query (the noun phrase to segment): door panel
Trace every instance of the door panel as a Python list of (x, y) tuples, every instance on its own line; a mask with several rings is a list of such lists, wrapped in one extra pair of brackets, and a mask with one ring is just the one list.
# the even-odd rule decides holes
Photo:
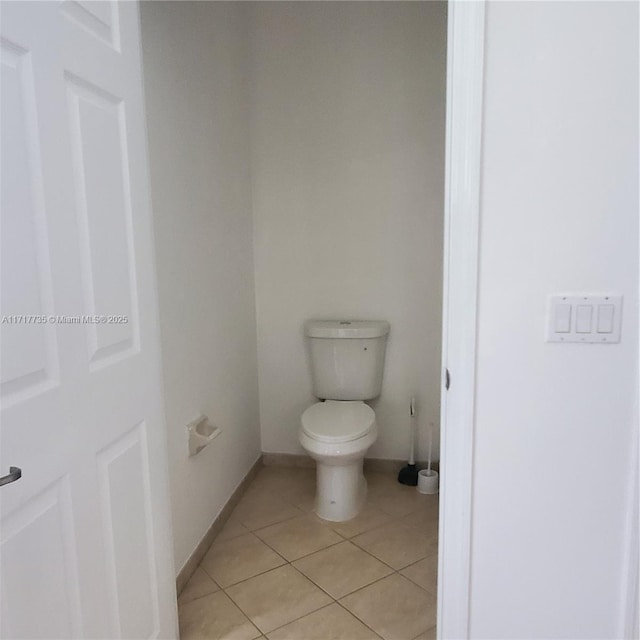
[[(63, 477), (38, 495), (30, 499), (3, 522), (3, 598), (7, 607), (7, 616), (2, 619), (2, 637), (16, 637), (15, 630), (19, 630), (19, 637), (46, 637), (63, 639), (80, 636), (81, 620), (79, 589), (68, 477)], [(26, 546), (31, 554), (29, 563), (25, 563), (22, 554)]]
[(62, 2), (62, 10), (70, 20), (74, 21), (92, 35), (113, 47), (116, 51), (120, 51), (118, 32), (118, 3), (113, 1), (96, 0), (90, 1), (72, 0)]
[[(51, 278), (42, 182), (42, 161), (39, 144), (31, 59), (27, 51), (3, 39), (1, 45), (1, 115), (2, 154), (1, 163), (1, 224), (3, 229), (1, 244), (1, 301), (3, 314), (50, 315), (52, 311)], [(4, 322), (1, 326), (2, 349), (1, 356), (2, 368), (1, 395), (4, 406), (32, 396), (57, 384), (57, 354), (54, 325), (34, 325), (28, 334), (16, 324)]]
[(146, 425), (142, 422), (98, 454), (97, 461), (100, 472), (100, 488), (103, 525), (107, 539), (112, 612), (112, 623), (118, 636), (125, 638), (153, 637), (157, 635), (159, 606), (154, 565), (154, 543), (151, 535), (152, 525), (149, 510), (149, 482), (146, 440)]
[(23, 468), (23, 478), (0, 489), (2, 638), (144, 638), (176, 636), (175, 574), (172, 563), (164, 426), (162, 409), (158, 326), (142, 92), (137, 4), (132, 2), (2, 2), (2, 34), (2, 261), (1, 388), (0, 475), (13, 465)]
[(132, 313), (136, 306), (133, 297), (135, 281), (129, 184), (125, 117), (122, 100), (75, 76), (67, 75), (67, 91), (70, 115), (75, 195), (80, 239), (84, 300), (83, 310), (86, 315), (115, 315), (117, 320), (126, 317), (127, 323), (97, 324), (90, 323), (86, 325), (91, 368), (101, 367), (137, 351), (137, 316)]

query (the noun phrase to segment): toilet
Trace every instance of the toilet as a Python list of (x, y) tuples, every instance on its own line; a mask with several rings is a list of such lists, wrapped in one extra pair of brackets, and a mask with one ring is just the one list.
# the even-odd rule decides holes
[(299, 434), (301, 446), (316, 462), (316, 514), (323, 519), (338, 522), (349, 520), (360, 512), (366, 497), (366, 481), (363, 474), (364, 455), (378, 437), (375, 412), (364, 401), (376, 398), (381, 393), (384, 362), (389, 323), (385, 321), (333, 321), (311, 320), (305, 324), (305, 335), (308, 341), (314, 395), (321, 400), (305, 410), (302, 416)]

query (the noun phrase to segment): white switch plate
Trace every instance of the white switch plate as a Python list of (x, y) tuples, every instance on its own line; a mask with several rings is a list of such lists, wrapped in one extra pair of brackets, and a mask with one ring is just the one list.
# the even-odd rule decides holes
[(619, 295), (599, 295), (574, 294), (570, 295), (553, 295), (549, 297), (547, 324), (547, 341), (559, 343), (599, 343), (608, 344), (620, 342), (623, 297)]

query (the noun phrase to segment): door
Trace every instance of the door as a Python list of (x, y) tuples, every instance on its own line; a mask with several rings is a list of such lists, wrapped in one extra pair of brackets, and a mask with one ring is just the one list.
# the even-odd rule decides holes
[(138, 8), (136, 2), (1, 2), (2, 159), (1, 236), (1, 393), (0, 475), (8, 473), (10, 466), (22, 468), (22, 478), (0, 488), (1, 638), (134, 638), (171, 637), (177, 634), (161, 390), (158, 327), (139, 42)]

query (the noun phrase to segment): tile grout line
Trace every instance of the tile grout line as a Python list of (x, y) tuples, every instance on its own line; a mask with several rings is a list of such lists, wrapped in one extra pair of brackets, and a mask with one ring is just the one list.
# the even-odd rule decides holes
[(270, 634), (298, 621), (299, 621), (308, 616), (323, 610), (335, 604), (354, 617), (379, 638), (385, 640), (384, 637), (379, 634), (374, 630), (365, 622), (359, 618), (345, 607), (337, 600), (328, 594), (332, 598), (332, 602), (319, 608), (309, 612), (290, 621), (265, 633)]
[[(400, 573), (402, 570), (406, 569), (409, 565), (400, 569), (395, 569), (377, 558), (363, 549), (361, 550), (375, 560), (384, 564), (387, 568), (391, 569), (391, 573), (385, 575), (375, 579), (365, 585), (364, 585), (345, 594), (339, 598), (336, 598), (329, 593), (311, 577), (306, 575), (291, 563), (288, 563), (301, 574), (328, 595), (336, 602), (337, 602), (362, 590), (395, 574), (397, 574), (408, 580), (422, 591), (423, 591), (429, 595), (433, 595), (410, 579)], [(419, 562), (425, 558), (422, 558), (416, 562)]]
[[(219, 587), (225, 594), (236, 606), (251, 623), (264, 635), (274, 632), (307, 616), (329, 606), (334, 603), (338, 605), (361, 622), (366, 627), (379, 637), (385, 639), (372, 629), (365, 621), (358, 617), (356, 613), (351, 611), (339, 601), (340, 600), (356, 593), (394, 574), (398, 574), (399, 570), (392, 569), (392, 573), (388, 574), (350, 592), (338, 599), (333, 596), (311, 578), (303, 573), (292, 564), (292, 562), (286, 561), (286, 565), (284, 564), (256, 575), (255, 577), (283, 567), (288, 565), (304, 578), (308, 580), (330, 598), (332, 602), (307, 612), (271, 630), (263, 632), (251, 618), (240, 606), (232, 596), (227, 591), (227, 589), (252, 579), (253, 578), (247, 578), (226, 588)], [(414, 585), (429, 596), (428, 592), (418, 585)], [(377, 560), (374, 556), (365, 551), (368, 555)], [(325, 549), (331, 548), (327, 546)]]
[(257, 573), (251, 576), (230, 584), (225, 587), (219, 585), (220, 590), (226, 590), (228, 589), (244, 583), (256, 577), (258, 577), (282, 567), (289, 563), (284, 559), (284, 563), (266, 570)]
[(265, 529), (292, 521), (292, 520), (305, 518), (313, 521), (319, 525), (334, 532), (344, 538), (344, 536), (330, 527), (330, 526), (326, 523), (330, 521), (325, 521), (320, 518), (315, 513), (311, 512), (306, 512), (302, 514), (270, 525), (253, 530), (256, 531), (261, 531)]
[(339, 606), (349, 614), (351, 615), (360, 622), (379, 638), (385, 640), (383, 636), (370, 627), (368, 623), (361, 619), (354, 613), (347, 609), (341, 602), (337, 601), (335, 602)]
[[(304, 514), (309, 515), (314, 514), (313, 510), (309, 511), (305, 509), (285, 498), (282, 498), (274, 489), (265, 489), (266, 492), (271, 494), (274, 497), (284, 503), (299, 510)], [(379, 506), (371, 505), (389, 517), (397, 520), (404, 519), (419, 510), (421, 505), (417, 505), (416, 508), (412, 509), (406, 513), (400, 514), (394, 514), (389, 512)], [(256, 480), (255, 478), (247, 489), (248, 492)], [(283, 522), (300, 516), (293, 516), (292, 518), (288, 518), (282, 521)], [(408, 527), (413, 525), (404, 525)], [(394, 482), (391, 486), (395, 486)], [(383, 524), (378, 526), (384, 526), (384, 522)], [(273, 525), (265, 525), (269, 527)], [(259, 527), (263, 529), (267, 527)], [(277, 522), (272, 524), (278, 524)], [(237, 507), (233, 510), (237, 509)]]
[[(202, 567), (202, 562), (198, 566), (203, 569), (208, 576), (218, 585), (220, 589), (227, 588), (243, 582), (259, 575), (266, 573), (271, 570), (279, 568), (281, 566), (285, 566), (282, 564), (259, 572), (253, 575), (243, 579), (226, 587), (222, 587), (215, 579), (213, 576), (212, 577), (203, 565)], [(238, 538), (242, 536), (251, 535), (259, 542), (260, 542), (266, 546), (278, 556), (285, 563), (290, 562), (274, 549), (268, 545), (262, 540), (252, 532), (250, 532), (228, 539), (233, 540)]]
[(372, 586), (377, 583), (398, 573), (395, 569), (391, 573), (376, 579), (366, 585), (364, 585), (341, 597), (338, 601), (342, 600), (351, 596), (359, 592)]
[[(289, 565), (306, 579), (310, 581), (335, 601), (339, 601), (312, 578), (293, 565), (293, 563), (336, 546), (345, 542), (349, 542), (349, 540), (344, 540), (291, 561), (287, 560), (281, 556), (280, 557), (284, 560), (283, 564), (259, 572), (253, 575), (223, 587), (211, 576), (203, 566), (199, 566), (218, 588), (218, 590), (226, 591), (228, 589), (244, 583), (254, 578)], [(382, 580), (394, 574), (398, 574), (402, 577), (408, 580), (413, 584), (430, 595), (434, 595), (406, 575), (405, 577), (401, 572), (410, 567), (422, 561), (429, 556), (426, 556), (397, 570), (362, 548), (356, 547), (372, 558), (392, 571), (391, 572), (343, 595), (340, 599), (345, 598)], [(187, 602), (194, 601), (215, 593), (215, 591), (192, 599)], [(278, 553), (270, 547), (268, 547), (276, 553)], [(265, 542), (265, 546), (269, 546)]]
[[(273, 568), (264, 572), (262, 572), (251, 577), (224, 588), (220, 587), (223, 591), (245, 616), (259, 631), (265, 638), (267, 633), (271, 633), (276, 630), (276, 628), (267, 632), (259, 628), (251, 619), (247, 614), (231, 596), (231, 595), (227, 593), (227, 589), (252, 579), (253, 578), (288, 565), (289, 566), (303, 577), (308, 580), (307, 576), (305, 576), (291, 564), (293, 563), (283, 556), (267, 542), (258, 536), (256, 532), (278, 524), (283, 524), (297, 518), (305, 517), (309, 517), (314, 513), (307, 511), (285, 498), (280, 497), (277, 493), (269, 489), (265, 490), (278, 500), (300, 511), (300, 513), (277, 522), (272, 523), (263, 527), (259, 527), (254, 529), (249, 528), (241, 519), (240, 522), (247, 528), (252, 535), (284, 560), (285, 564)], [(324, 605), (324, 606), (309, 612), (297, 618), (286, 623), (287, 624), (294, 622), (311, 613), (330, 605)], [(329, 546), (334, 546), (343, 542), (345, 538), (337, 532), (333, 532), (341, 538), (341, 541), (337, 542)], [(326, 595), (331, 598), (332, 602), (336, 602), (334, 598), (328, 594)], [(312, 554), (316, 551), (296, 559), (297, 560)], [(281, 625), (278, 629), (287, 625)], [(313, 581), (309, 581), (316, 586)], [(325, 593), (325, 590), (320, 589)], [(237, 505), (234, 510), (237, 509)]]
[[(336, 602), (334, 598), (328, 594), (332, 601), (331, 603), (323, 605), (308, 612), (296, 618), (291, 620), (286, 623), (268, 631), (262, 631), (252, 619), (228, 593), (223, 589), (225, 594), (237, 607), (243, 614), (260, 632), (260, 633), (266, 637), (266, 634), (271, 633), (287, 625), (297, 621), (330, 605)], [(288, 562), (286, 564), (306, 578), (306, 577)], [(287, 565), (281, 565), (282, 566), (275, 569), (278, 569)], [(322, 590), (325, 594), (324, 590)]]
[(374, 554), (358, 544), (356, 541), (350, 540), (356, 547), (375, 559), (384, 564), (395, 572), (399, 572), (406, 569), (411, 566), (431, 556), (433, 554), (428, 553), (414, 561), (413, 561), (406, 565), (397, 569), (388, 563), (374, 555)]
[(273, 629), (268, 632), (269, 634), (279, 630), (302, 619), (307, 616), (320, 611), (333, 605), (334, 604), (339, 604), (332, 598), (332, 602), (312, 611), (309, 612), (290, 621)]
[(226, 595), (242, 614), (260, 633), (262, 637), (266, 637), (266, 632), (261, 629), (242, 608), (231, 596), (224, 588), (222, 592)]
[[(401, 567), (397, 569), (383, 560), (379, 558), (369, 551), (361, 546), (351, 538), (346, 538), (341, 534), (332, 529), (329, 525), (324, 525), (321, 521), (319, 524), (324, 527), (329, 529), (335, 533), (343, 539), (338, 542), (329, 545), (320, 549), (316, 550), (292, 560), (289, 560), (283, 556), (265, 540), (254, 534), (256, 538), (262, 542), (281, 557), (289, 564), (293, 565), (293, 563), (306, 558), (317, 553), (320, 553), (335, 546), (344, 542), (349, 542), (368, 555), (368, 556), (381, 563), (390, 569), (395, 573), (400, 573), (400, 571), (404, 570), (411, 566), (420, 562), (428, 557), (433, 554), (428, 553), (424, 556), (413, 562), (411, 562), (405, 566)], [(385, 523), (379, 527), (377, 526), (371, 529), (356, 535), (353, 537), (357, 537), (362, 534), (372, 532), (379, 528), (391, 523)], [(402, 576), (408, 579), (422, 589), (426, 591), (426, 590), (409, 578)], [(310, 577), (303, 573), (298, 570), (305, 577), (313, 581)], [(321, 585), (317, 585), (318, 587), (322, 589)], [(351, 594), (345, 594), (344, 598), (345, 597)], [(371, 584), (372, 584), (378, 580), (374, 580)], [(358, 589), (350, 593), (355, 593)], [(242, 581), (252, 579), (248, 578)], [(265, 571), (260, 573), (266, 573)], [(315, 581), (314, 584), (318, 584)], [(273, 569), (278, 568), (277, 566)], [(255, 575), (260, 575), (259, 573)], [(287, 521), (282, 521), (285, 522)], [(280, 523), (275, 523), (278, 524)], [(273, 525), (268, 525), (271, 526)], [(392, 574), (387, 574), (390, 575)], [(231, 586), (233, 585), (228, 585)], [(369, 585), (364, 585), (367, 586)]]
[(420, 636), (432, 630), (436, 630), (437, 629), (437, 625), (433, 625), (429, 627), (423, 632), (414, 638), (412, 639), (415, 640), (419, 640)]
[(279, 525), (277, 524), (282, 524), (291, 520), (307, 515), (303, 512), (301, 514), (297, 514), (293, 516), (287, 517), (281, 520), (279, 520), (263, 526), (252, 528), (240, 521), (248, 530), (251, 533), (265, 529), (269, 527)]
[(220, 587), (219, 591), (196, 598), (192, 601), (184, 604), (188, 604), (190, 603), (208, 596), (209, 595), (214, 595), (218, 593), (222, 593), (225, 597), (229, 599), (234, 606), (238, 609), (245, 618), (260, 634), (256, 636), (251, 640), (256, 640), (262, 637), (266, 637), (264, 632), (259, 628), (247, 614), (238, 604), (226, 591), (224, 588)]
[[(245, 535), (252, 535), (256, 540), (260, 541), (283, 560), (283, 564), (257, 573), (232, 584), (222, 587), (207, 571), (205, 567), (200, 564), (199, 566), (214, 583), (219, 589), (224, 590), (237, 585), (274, 570), (280, 568), (286, 564), (290, 565), (304, 577), (310, 581), (337, 602), (337, 600), (327, 592), (311, 578), (296, 568), (293, 563), (320, 552), (324, 551), (344, 542), (349, 542), (351, 543), (370, 557), (388, 567), (393, 572), (381, 578), (377, 579), (366, 585), (346, 594), (341, 597), (346, 597), (361, 590), (373, 584), (378, 581), (395, 573), (402, 575), (400, 572), (434, 554), (429, 554), (403, 567), (397, 569), (382, 560), (361, 546), (351, 538), (344, 538), (341, 533), (336, 532), (327, 525), (323, 525), (323, 523), (318, 523), (322, 526), (326, 527), (342, 538), (339, 542), (333, 543), (327, 546), (299, 557), (292, 560), (288, 560), (267, 542), (254, 533), (260, 530), (250, 531), (228, 539), (232, 540)], [(410, 581), (424, 591), (428, 593), (426, 590), (409, 578), (402, 576)], [(263, 527), (263, 529), (276, 524), (281, 524), (295, 518), (294, 518)], [(367, 533), (375, 530), (380, 527), (375, 527), (362, 533)], [(379, 526), (386, 526), (384, 524)]]
[(343, 543), (343, 542), (347, 541), (343, 539), (337, 542), (331, 544), (325, 547), (321, 548), (299, 557), (292, 560), (289, 560), (276, 551), (269, 543), (259, 538), (264, 544), (286, 560), (285, 561), (291, 564), (292, 563), (298, 561), (320, 552)]
[[(404, 519), (418, 511), (421, 505), (417, 505), (416, 508), (412, 509), (406, 513), (400, 514), (394, 514), (382, 508), (373, 504), (370, 506), (372, 506), (386, 515), (391, 518), (398, 520)], [(277, 499), (299, 510), (303, 513), (307, 515), (314, 513), (313, 511), (308, 511), (305, 509), (285, 498), (282, 498), (275, 490), (269, 489), (264, 490)], [(283, 522), (300, 516), (294, 516), (282, 521)], [(404, 525), (409, 526), (413, 528), (413, 525)], [(251, 487), (251, 484), (248, 488), (248, 491)], [(395, 486), (394, 482), (391, 486)], [(384, 522), (383, 524), (378, 526), (384, 526)], [(269, 527), (273, 525), (265, 525)], [(252, 483), (255, 482), (255, 478)], [(278, 524), (277, 522), (272, 524)], [(266, 528), (265, 526), (260, 528)], [(377, 526), (373, 528), (378, 528)]]
[[(290, 562), (286, 560), (286, 564), (281, 565), (255, 575), (227, 587), (220, 587), (220, 589), (233, 603), (260, 633), (265, 636), (299, 620), (320, 610), (330, 606), (334, 603), (338, 605), (357, 619), (371, 631), (384, 640), (384, 636), (381, 636), (354, 612), (348, 609), (340, 600), (344, 599), (365, 589), (395, 574), (397, 574), (408, 580), (427, 595), (433, 595), (407, 577), (400, 574), (401, 569), (397, 571), (391, 567), (392, 573), (383, 576), (346, 594), (339, 599), (335, 598), (311, 578), (303, 573)], [(227, 591), (228, 588), (241, 584), (250, 580), (254, 577), (279, 569), (288, 565), (303, 577), (308, 580), (330, 598), (332, 602), (307, 612), (273, 629), (263, 632), (251, 618)], [(214, 594), (207, 594), (203, 597)]]
[[(333, 528), (328, 521), (324, 521), (313, 512), (305, 509), (278, 494), (270, 489), (266, 489), (267, 494), (300, 512), (282, 520), (252, 529), (242, 520), (238, 519), (239, 523), (248, 530), (228, 538), (230, 540), (249, 534), (264, 545), (284, 562), (280, 565), (257, 573), (225, 587), (221, 586), (200, 563), (199, 566), (217, 589), (225, 595), (259, 633), (263, 637), (327, 607), (336, 604), (366, 627), (378, 638), (384, 638), (344, 605), (340, 600), (347, 598), (395, 574), (399, 574), (426, 595), (434, 596), (431, 592), (415, 582), (410, 578), (401, 574), (401, 572), (433, 555), (437, 555), (437, 551), (427, 554), (403, 567), (396, 569), (355, 542), (355, 538), (374, 531), (394, 523), (424, 533), (424, 527), (408, 524), (405, 519), (420, 509), (421, 504), (404, 515), (394, 515), (373, 503), (372, 507), (391, 520), (361, 531), (350, 537)], [(230, 595), (228, 589), (285, 566), (289, 566), (303, 578), (307, 580), (330, 599), (329, 603), (305, 613), (269, 631), (262, 631)], [(293, 563), (330, 549), (344, 542), (349, 542), (372, 559), (380, 563), (390, 570), (390, 573), (337, 598), (328, 593), (324, 588), (296, 567)], [(259, 531), (303, 517), (310, 518), (323, 528), (335, 534), (341, 540), (291, 560), (286, 558), (265, 540), (258, 535)], [(215, 591), (192, 599), (190, 602), (214, 595)], [(240, 505), (239, 503), (230, 515), (230, 518)], [(430, 626), (426, 631), (432, 630)]]
[[(355, 617), (372, 631), (384, 639), (387, 640), (368, 625), (366, 621), (361, 618), (355, 611), (351, 611), (340, 601), (355, 594), (395, 574), (400, 576), (408, 580), (427, 595), (433, 595), (418, 585), (417, 585), (404, 576), (400, 575), (399, 570), (394, 570), (394, 572), (376, 580), (362, 587), (357, 589), (350, 593), (344, 596), (339, 600), (335, 601), (348, 612)], [(414, 640), (415, 640), (421, 635), (433, 627), (429, 627), (422, 632), (418, 634)]]

